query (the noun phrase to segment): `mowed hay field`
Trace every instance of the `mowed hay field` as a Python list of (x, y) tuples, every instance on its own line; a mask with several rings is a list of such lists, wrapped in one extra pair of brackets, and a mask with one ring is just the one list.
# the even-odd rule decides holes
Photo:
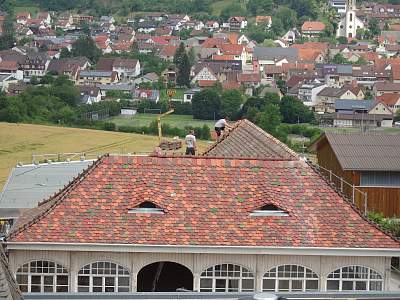
[[(85, 152), (89, 156), (86, 158), (95, 158), (95, 155), (107, 153), (116, 153), (120, 154), (133, 153), (145, 153), (152, 152), (158, 144), (158, 138), (155, 136), (94, 130), (51, 126), (24, 124), (0, 123), (0, 191), (5, 183), (11, 170), (17, 163), (30, 164), (32, 160), (32, 154), (53, 154), (73, 152)], [(199, 141), (198, 145), (199, 151), (203, 151), (210, 143), (203, 141)], [(184, 148), (176, 151), (183, 154)]]

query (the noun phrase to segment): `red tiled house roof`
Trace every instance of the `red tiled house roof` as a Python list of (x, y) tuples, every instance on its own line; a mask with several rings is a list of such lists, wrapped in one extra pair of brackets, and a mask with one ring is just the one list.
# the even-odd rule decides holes
[[(205, 157), (141, 157), (137, 156), (121, 157), (106, 156), (97, 161), (95, 166), (77, 179), (63, 191), (37, 208), (34, 220), (28, 217), (31, 211), (21, 217), (13, 232), (7, 238), (8, 242), (39, 243), (95, 243), (104, 244), (204, 246), (279, 247), (381, 248), (400, 249), (398, 242), (361, 217), (351, 205), (331, 188), (318, 174), (303, 161), (285, 161), (213, 158)], [(287, 212), (287, 216), (252, 217), (250, 213), (266, 204), (274, 205)], [(164, 214), (143, 214), (129, 213), (128, 210), (136, 207), (144, 201), (151, 201), (164, 210)]]
[(284, 144), (251, 122), (246, 119), (236, 122), (235, 124), (228, 134), (224, 136), (221, 140), (213, 145), (202, 154), (210, 157), (260, 158), (271, 159), (278, 159), (297, 160), (298, 156), (296, 153)]

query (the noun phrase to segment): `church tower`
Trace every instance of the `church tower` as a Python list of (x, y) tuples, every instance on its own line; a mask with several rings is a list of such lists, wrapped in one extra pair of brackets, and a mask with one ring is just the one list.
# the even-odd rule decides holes
[(363, 23), (356, 15), (357, 8), (356, 7), (356, 0), (347, 0), (347, 3), (346, 12), (343, 16), (339, 24), (339, 27), (337, 33), (337, 37), (342, 36), (348, 38), (355, 38), (357, 33), (357, 29), (364, 28), (364, 24)]

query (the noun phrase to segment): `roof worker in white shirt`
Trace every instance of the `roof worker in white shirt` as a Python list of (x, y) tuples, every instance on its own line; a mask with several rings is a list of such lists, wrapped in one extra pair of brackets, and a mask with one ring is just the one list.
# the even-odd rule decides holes
[(195, 155), (196, 147), (196, 139), (195, 135), (194, 130), (190, 130), (189, 134), (185, 137), (186, 146), (186, 150), (185, 154), (188, 155)]
[(226, 118), (219, 119), (215, 124), (215, 131), (217, 135), (217, 140), (220, 140), (221, 136), (225, 129), (226, 128), (230, 129), (231, 127), (227, 122), (228, 119), (229, 121), (228, 117), (224, 117)]

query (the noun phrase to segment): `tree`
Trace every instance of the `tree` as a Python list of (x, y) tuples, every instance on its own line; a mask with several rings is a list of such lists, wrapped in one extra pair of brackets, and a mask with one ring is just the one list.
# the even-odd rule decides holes
[(279, 106), (275, 104), (267, 104), (262, 110), (261, 112), (257, 114), (256, 119), (256, 123), (263, 129), (268, 132), (272, 134), (276, 134), (276, 128), (281, 124), (282, 118), (280, 111)]
[(80, 36), (72, 45), (72, 49), (71, 53), (73, 57), (84, 56), (91, 60), (94, 64), (98, 60), (102, 53), (101, 51), (96, 45), (90, 36)]
[(239, 90), (235, 89), (231, 89), (223, 92), (221, 96), (221, 115), (225, 117), (226, 116), (230, 118), (228, 119), (234, 119), (239, 111), (241, 105), (243, 100), (242, 95), (242, 94)]
[(68, 49), (69, 48), (62, 48), (60, 54), (60, 59), (66, 58), (70, 58), (72, 54), (71, 53)]
[(247, 4), (247, 8), (252, 14), (253, 15), (267, 15), (271, 14), (273, 6), (273, 0), (249, 0), (249, 1)]
[(189, 57), (187, 53), (186, 52), (185, 47), (183, 43), (181, 43), (176, 52), (174, 56), (174, 57), (173, 61), (176, 66), (178, 70), (177, 79), (177, 85), (180, 86), (189, 86), (190, 84), (190, 73), (191, 65)]
[(297, 12), (285, 6), (280, 6), (276, 13), (276, 17), (274, 19), (273, 17), (272, 26), (277, 19), (279, 19), (280, 20), (284, 30), (288, 30), (296, 26), (297, 20)]
[(338, 53), (333, 57), (332, 62), (332, 63), (337, 64), (350, 64), (350, 62), (340, 53)]
[(340, 44), (344, 44), (344, 45), (348, 43), (348, 41), (346, 37), (340, 36), (342, 37), (338, 37), (337, 40), (337, 42)]
[(220, 16), (223, 20), (227, 20), (232, 16), (244, 16), (246, 15), (246, 11), (240, 4), (234, 3), (232, 4), (226, 5), (221, 11)]
[(378, 19), (374, 18), (369, 21), (368, 27), (370, 34), (374, 37), (380, 35), (381, 31), (379, 26), (379, 22)]
[(280, 108), (280, 113), (282, 114), (283, 122), (286, 123), (292, 123), (292, 124), (300, 122), (301, 123), (308, 123), (314, 121), (314, 115), (301, 101), (294, 97), (290, 96), (285, 96), (281, 99)]
[(2, 33), (0, 36), (0, 50), (6, 50), (12, 48), (15, 44), (15, 38), (14, 27), (12, 19), (11, 19), (10, 15), (7, 15), (2, 25)]
[(208, 88), (196, 93), (195, 93), (192, 99), (192, 107), (193, 117), (196, 119), (211, 119), (219, 118), (220, 116), (221, 98), (216, 89)]
[(189, 87), (190, 85), (190, 75), (191, 65), (187, 54), (186, 51), (183, 55), (182, 60), (179, 66), (178, 65), (177, 84), (179, 86), (184, 86)]

